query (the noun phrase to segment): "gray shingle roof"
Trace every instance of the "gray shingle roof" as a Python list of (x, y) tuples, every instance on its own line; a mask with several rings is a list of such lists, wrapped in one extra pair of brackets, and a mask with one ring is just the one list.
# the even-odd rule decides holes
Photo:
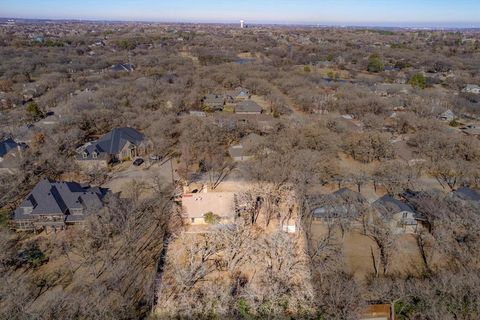
[(0, 143), (0, 157), (4, 157), (7, 154), (12, 150), (17, 148), (19, 145), (11, 138), (9, 138)]
[(367, 201), (360, 193), (351, 190), (347, 188), (342, 188), (330, 194), (325, 195), (321, 196), (317, 203), (317, 206), (313, 205), (314, 207), (313, 213), (314, 217), (319, 218), (331, 218), (348, 215), (354, 217), (360, 215), (361, 205)]
[(455, 191), (454, 192), (455, 195), (464, 200), (475, 201), (480, 201), (480, 193), (470, 188), (466, 187), (462, 187)]
[(251, 100), (246, 100), (241, 102), (236, 105), (235, 110), (236, 113), (243, 112), (255, 112), (260, 113), (262, 112), (262, 108), (255, 102)]
[[(95, 151), (98, 154), (97, 159), (105, 159), (109, 155), (115, 155), (119, 153), (129, 141), (132, 145), (138, 145), (146, 139), (143, 134), (132, 128), (124, 127), (126, 128), (116, 128), (111, 131), (102, 137), (98, 140), (93, 142), (86, 145), (83, 151), (87, 153), (87, 160), (92, 160), (92, 155)], [(84, 159), (82, 156), (80, 159)]]
[(240, 87), (238, 87), (234, 89), (236, 90), (231, 91), (226, 94), (229, 98), (234, 99), (239, 98), (243, 99), (247, 99), (250, 95), (250, 91), (247, 89)]
[(211, 107), (222, 106), (225, 104), (225, 100), (223, 96), (222, 95), (214, 94), (207, 94), (204, 98), (203, 103), (204, 101), (204, 104)]
[(351, 199), (356, 200), (360, 202), (366, 202), (366, 199), (360, 193), (350, 190), (352, 189), (346, 188), (341, 188), (332, 194), (343, 199), (344, 200), (349, 200)]
[(374, 202), (373, 205), (383, 216), (387, 216), (401, 212), (410, 212), (415, 213), (415, 211), (408, 205), (388, 195), (385, 195)]
[[(75, 182), (59, 182), (45, 178), (38, 183), (26, 198), (14, 212), (14, 220), (32, 219), (32, 217), (43, 215), (56, 215), (60, 216), (69, 215), (72, 210), (82, 211), (84, 214), (92, 210), (98, 210), (102, 205), (102, 200), (108, 192), (108, 189), (84, 187)], [(25, 211), (31, 211), (29, 214)]]

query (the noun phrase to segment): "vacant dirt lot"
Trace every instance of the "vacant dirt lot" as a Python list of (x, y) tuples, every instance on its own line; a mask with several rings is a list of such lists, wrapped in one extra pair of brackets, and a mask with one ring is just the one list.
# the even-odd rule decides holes
[[(374, 273), (373, 261), (371, 253), (372, 248), (376, 259), (378, 259), (378, 250), (374, 241), (368, 237), (361, 234), (361, 228), (355, 227), (345, 235), (343, 241), (340, 234), (335, 235), (343, 242), (342, 247), (346, 265), (346, 271), (352, 273), (356, 281), (363, 282), (370, 274)], [(415, 236), (411, 234), (406, 234), (398, 236), (397, 243), (397, 249), (390, 268), (390, 272), (401, 275), (407, 272), (414, 273), (421, 270), (422, 266), (422, 262), (419, 250), (416, 241)], [(322, 238), (326, 233), (326, 228), (324, 224), (315, 221), (312, 228), (314, 239)]]

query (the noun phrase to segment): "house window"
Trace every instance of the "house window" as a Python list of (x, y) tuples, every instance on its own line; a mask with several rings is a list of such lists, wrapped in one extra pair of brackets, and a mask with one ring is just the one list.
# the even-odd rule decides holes
[(85, 152), (83, 152), (83, 157), (84, 159), (87, 158), (88, 154)]
[(97, 158), (97, 154), (95, 151), (92, 155), (92, 158), (96, 159)]

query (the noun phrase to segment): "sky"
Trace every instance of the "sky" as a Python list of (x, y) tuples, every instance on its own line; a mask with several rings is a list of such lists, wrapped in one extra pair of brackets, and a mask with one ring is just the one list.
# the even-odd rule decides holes
[(249, 23), (304, 24), (372, 26), (453, 27), (480, 27), (480, 0), (236, 0), (203, 0), (82, 0), (0, 0), (0, 17), (9, 18), (64, 19), (145, 21), (166, 22), (197, 22), (230, 23), (244, 20)]

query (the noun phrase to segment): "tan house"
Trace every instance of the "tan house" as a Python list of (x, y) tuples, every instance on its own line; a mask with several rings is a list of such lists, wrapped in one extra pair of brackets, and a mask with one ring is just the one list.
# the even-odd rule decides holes
[(226, 224), (233, 223), (235, 219), (235, 194), (231, 192), (213, 192), (209, 193), (194, 193), (184, 194), (182, 197), (182, 209), (184, 218), (189, 224), (196, 225), (209, 224), (205, 219), (207, 215), (214, 216), (219, 218), (219, 223)]

